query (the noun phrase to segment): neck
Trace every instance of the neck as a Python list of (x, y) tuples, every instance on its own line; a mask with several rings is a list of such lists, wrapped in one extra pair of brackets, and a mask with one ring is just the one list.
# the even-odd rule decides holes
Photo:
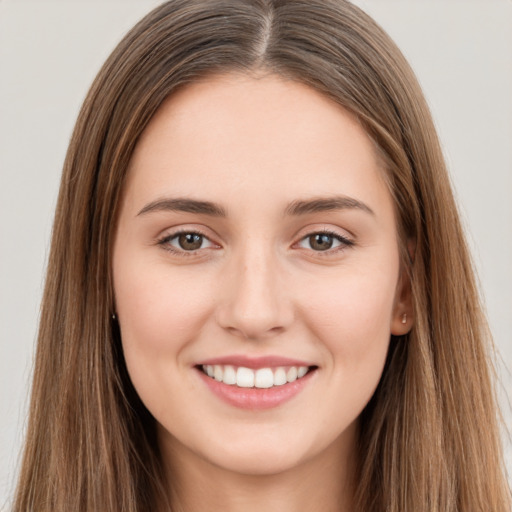
[(270, 474), (240, 474), (215, 465), (191, 452), (174, 439), (172, 445), (162, 446), (165, 459), (168, 483), (173, 511), (186, 512), (220, 511), (227, 512), (297, 512), (295, 511), (351, 512), (354, 487), (353, 476), (355, 472), (356, 460), (353, 442), (348, 448), (342, 439), (312, 459), (303, 462), (287, 470)]

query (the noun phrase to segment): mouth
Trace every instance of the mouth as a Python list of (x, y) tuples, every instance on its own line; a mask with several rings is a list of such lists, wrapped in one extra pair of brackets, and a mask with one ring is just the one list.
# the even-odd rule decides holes
[(273, 359), (269, 360), (262, 359), (258, 362), (236, 358), (232, 361), (213, 360), (195, 366), (197, 373), (210, 391), (224, 402), (239, 409), (244, 409), (253, 411), (271, 409), (282, 405), (298, 395), (313, 382), (318, 370), (318, 366), (312, 365), (294, 364), (290, 361)]
[(266, 367), (255, 369), (240, 366), (216, 364), (198, 365), (197, 367), (203, 374), (216, 381), (231, 386), (248, 389), (250, 388), (267, 389), (282, 386), (296, 382), (315, 370), (317, 366), (290, 366)]

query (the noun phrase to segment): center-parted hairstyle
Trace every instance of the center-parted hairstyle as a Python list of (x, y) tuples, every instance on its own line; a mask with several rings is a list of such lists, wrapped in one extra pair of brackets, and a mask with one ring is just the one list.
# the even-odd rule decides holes
[(66, 157), (54, 225), (41, 318), (27, 437), (14, 507), (15, 512), (154, 511), (165, 499), (165, 485), (153, 420), (130, 383), (123, 358), (117, 324), (112, 319), (114, 304), (111, 273), (112, 244), (129, 161), (139, 137), (163, 101), (188, 84), (221, 73), (271, 73), (309, 85), (354, 114), (376, 145), (395, 206), (403, 270), (411, 277), (415, 325), (407, 336), (392, 338), (382, 380), (360, 419), (356, 507), (357, 512), (509, 512), (509, 492), (504, 475), (489, 352), (491, 344), (479, 302), (474, 275), (434, 126), (418, 83), (400, 51), (378, 25), (351, 3), (341, 0), (171, 0), (152, 11), (125, 36), (99, 72), (81, 109)]

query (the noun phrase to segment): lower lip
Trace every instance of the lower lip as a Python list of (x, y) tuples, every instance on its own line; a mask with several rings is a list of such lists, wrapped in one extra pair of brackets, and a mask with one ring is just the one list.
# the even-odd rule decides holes
[(198, 369), (199, 375), (213, 393), (225, 402), (237, 408), (252, 410), (259, 410), (275, 408), (287, 402), (300, 393), (310, 381), (316, 369), (309, 371), (304, 377), (300, 378), (293, 382), (282, 385), (269, 388), (245, 388), (234, 385), (228, 385), (218, 381), (208, 376)]

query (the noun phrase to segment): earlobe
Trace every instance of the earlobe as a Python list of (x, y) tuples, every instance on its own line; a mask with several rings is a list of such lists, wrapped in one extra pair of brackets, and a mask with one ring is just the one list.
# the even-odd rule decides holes
[(391, 335), (400, 336), (407, 334), (411, 330), (413, 323), (413, 319), (412, 294), (410, 278), (407, 272), (402, 270), (397, 287), (396, 296), (392, 320), (391, 321)]
[(409, 311), (403, 312), (397, 311), (393, 316), (391, 327), (391, 334), (397, 336), (401, 336), (407, 334), (411, 330), (413, 323), (412, 313), (410, 309)]

